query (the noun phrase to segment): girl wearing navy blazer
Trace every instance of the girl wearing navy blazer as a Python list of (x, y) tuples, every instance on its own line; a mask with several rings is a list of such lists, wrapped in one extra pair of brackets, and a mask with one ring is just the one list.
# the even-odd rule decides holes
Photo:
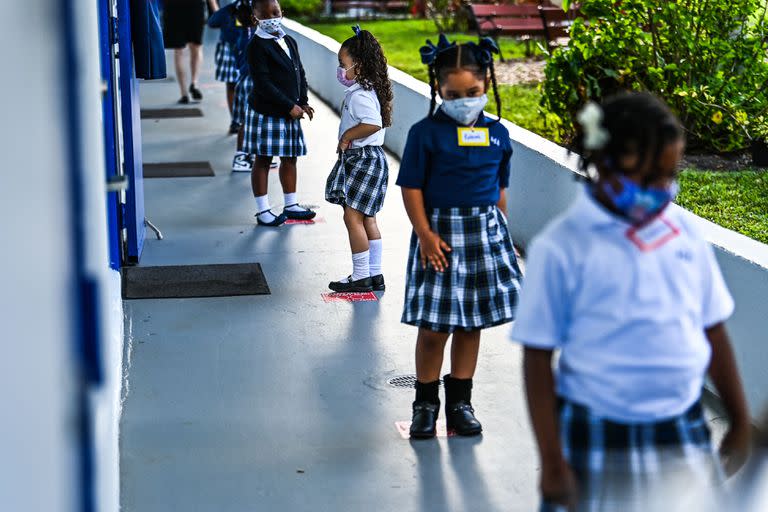
[[(287, 219), (309, 220), (315, 217), (315, 212), (299, 205), (296, 196), (297, 171), (296, 166), (297, 157), (307, 153), (300, 121), (306, 115), (311, 121), (315, 111), (308, 104), (308, 88), (296, 41), (285, 33), (282, 27), (282, 12), (278, 0), (254, 0), (254, 8), (259, 20), (255, 36), (251, 39), (246, 52), (250, 76), (254, 84), (259, 86), (252, 89), (249, 98), (250, 109), (247, 113), (243, 151), (256, 156), (252, 172), (252, 187), (257, 207), (257, 225), (274, 227), (282, 225)], [(268, 196), (269, 169), (275, 156), (280, 157), (280, 179), (284, 194), (285, 205), (282, 213), (276, 215), (271, 211)]]

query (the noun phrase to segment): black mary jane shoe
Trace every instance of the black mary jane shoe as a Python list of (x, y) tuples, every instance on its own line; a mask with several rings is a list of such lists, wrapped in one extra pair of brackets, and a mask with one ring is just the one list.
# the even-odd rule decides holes
[(346, 282), (342, 281), (330, 282), (329, 287), (332, 291), (342, 293), (361, 293), (373, 291), (372, 282), (370, 277), (354, 281), (353, 282), (349, 276)]
[(302, 211), (292, 211), (287, 209), (296, 206), (302, 207), (297, 203), (290, 205), (286, 205), (284, 208), (283, 213), (288, 219), (299, 220), (311, 220), (315, 218), (316, 212), (306, 208)]
[(413, 414), (410, 429), (410, 437), (414, 439), (425, 439), (434, 438), (437, 432), (436, 425), (440, 408), (440, 402), (435, 403), (427, 401), (422, 401), (418, 402), (413, 402)]
[(200, 101), (203, 99), (203, 95), (201, 91), (194, 85), (196, 84), (191, 84), (189, 88), (189, 91), (192, 97), (195, 101)]
[(371, 276), (373, 291), (385, 291), (386, 288), (383, 273), (372, 277)]
[(256, 214), (257, 219), (257, 223), (259, 226), (272, 227), (276, 227), (280, 226), (286, 222), (287, 217), (283, 214), (276, 216), (274, 220), (270, 222), (263, 222), (258, 216), (264, 213), (271, 212), (270, 210), (266, 210)]
[(482, 425), (476, 418), (474, 414), (474, 410), (469, 402), (463, 401), (450, 404), (446, 404), (446, 424), (448, 430), (453, 430), (457, 435), (464, 436), (474, 436), (482, 433)]
[(179, 99), (177, 103), (180, 104), (188, 104), (190, 103), (190, 99), (188, 95), (184, 95)]
[(239, 123), (233, 122), (232, 122), (229, 127), (228, 132), (229, 135), (233, 135), (238, 134), (239, 131), (241, 127)]

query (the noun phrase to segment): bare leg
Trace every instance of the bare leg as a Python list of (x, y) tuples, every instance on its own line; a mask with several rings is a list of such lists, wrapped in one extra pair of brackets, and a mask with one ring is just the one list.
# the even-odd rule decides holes
[(376, 217), (365, 217), (364, 221), (364, 225), (368, 241), (369, 240), (377, 240), (381, 239), (381, 234), (378, 227)]
[(440, 373), (442, 366), (445, 346), (450, 334), (431, 331), (420, 327), (418, 334), (415, 354), (416, 366), (417, 380), (422, 383), (428, 383), (436, 381), (440, 378)]
[(230, 114), (232, 117), (233, 109), (233, 105), (235, 94), (235, 83), (226, 83), (226, 90), (227, 102)]
[(189, 43), (190, 53), (191, 82), (191, 83), (195, 85), (198, 83), (199, 73), (203, 60), (202, 45), (192, 44), (194, 43)]
[(281, 157), (280, 162), (279, 175), (284, 194), (295, 193), (297, 188), (297, 161), (296, 157)]
[(349, 207), (344, 207), (344, 220), (348, 233), (351, 250), (354, 255), (369, 250), (369, 245), (364, 222), (365, 217), (364, 214)]
[(471, 379), (474, 375), (477, 364), (481, 333), (480, 329), (472, 331), (456, 331), (453, 335), (451, 350), (451, 377), (458, 379)]
[(272, 156), (257, 156), (253, 166), (251, 177), (252, 189), (254, 197), (258, 197), (266, 195), (268, 192), (268, 179)]
[(182, 97), (188, 94), (187, 90), (186, 75), (183, 63), (184, 49), (174, 49), (174, 61), (177, 81), (179, 86)]
[(237, 149), (238, 151), (242, 151), (244, 140), (244, 132), (245, 128), (241, 125), (238, 132), (237, 137)]

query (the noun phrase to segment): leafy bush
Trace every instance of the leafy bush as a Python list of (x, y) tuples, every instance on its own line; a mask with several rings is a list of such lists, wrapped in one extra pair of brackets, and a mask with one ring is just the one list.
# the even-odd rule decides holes
[(546, 78), (541, 106), (549, 123), (566, 139), (572, 135), (574, 114), (589, 99), (597, 100), (622, 90), (640, 90), (654, 92), (663, 98), (679, 116), (688, 131), (689, 146), (695, 150), (723, 152), (745, 148), (751, 139), (765, 137), (768, 132), (768, 27), (766, 0), (584, 0), (581, 5), (585, 18), (574, 22), (568, 47), (554, 50), (546, 68)]
[(450, 32), (462, 32), (466, 30), (468, 26), (468, 22), (467, 11), (462, 8), (461, 0), (426, 0), (424, 5), (427, 16), (433, 20), (439, 33)]
[(319, 14), (323, 8), (324, 4), (324, 0), (280, 0), (281, 8), (286, 16), (311, 16)]

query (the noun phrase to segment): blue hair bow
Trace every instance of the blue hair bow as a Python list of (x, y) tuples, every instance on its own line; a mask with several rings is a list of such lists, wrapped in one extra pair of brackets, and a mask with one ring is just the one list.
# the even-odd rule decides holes
[(352, 30), (354, 31), (355, 35), (355, 36), (359, 37), (361, 32), (361, 28), (359, 24), (352, 26)]
[(421, 47), (419, 50), (421, 57), (422, 63), (428, 65), (432, 65), (434, 62), (438, 54), (456, 46), (456, 42), (449, 42), (447, 38), (444, 34), (440, 34), (437, 46), (429, 39), (426, 41), (426, 45)]
[(495, 41), (492, 38), (487, 37), (480, 39), (479, 43), (469, 42), (467, 46), (471, 47), (475, 54), (477, 61), (482, 65), (486, 66), (491, 64), (493, 60), (493, 54), (499, 54), (499, 49)]

